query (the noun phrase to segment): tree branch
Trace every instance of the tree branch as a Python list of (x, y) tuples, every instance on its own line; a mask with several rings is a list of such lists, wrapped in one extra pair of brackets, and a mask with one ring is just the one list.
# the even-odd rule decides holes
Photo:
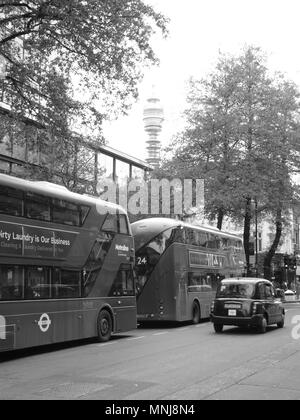
[(34, 16), (32, 12), (29, 12), (27, 13), (15, 15), (12, 15), (8, 17), (1, 20), (0, 19), (0, 24), (3, 25), (7, 24), (8, 23), (13, 21), (14, 20), (21, 19), (19, 20), (26, 18)]
[(2, 45), (12, 40), (27, 34), (34, 32), (32, 29), (28, 29), (26, 30), (17, 32), (5, 38), (0, 41), (0, 45)]
[(2, 8), (12, 6), (21, 7), (25, 7), (31, 10), (33, 10), (33, 8), (29, 6), (29, 5), (25, 3), (14, 2), (10, 2), (5, 4), (0, 4), (0, 8)]

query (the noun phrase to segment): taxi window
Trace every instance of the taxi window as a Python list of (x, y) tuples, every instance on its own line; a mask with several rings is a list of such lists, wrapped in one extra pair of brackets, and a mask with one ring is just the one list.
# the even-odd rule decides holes
[(258, 286), (258, 298), (260, 299), (264, 299), (266, 298), (265, 289), (265, 285), (262, 283), (261, 282)]
[(273, 299), (274, 295), (274, 293), (273, 289), (271, 285), (265, 285), (266, 300), (267, 299)]
[(219, 287), (217, 293), (217, 297), (228, 297), (253, 298), (253, 297), (255, 293), (255, 285), (251, 283), (243, 282), (244, 283), (232, 282), (233, 283), (223, 282)]

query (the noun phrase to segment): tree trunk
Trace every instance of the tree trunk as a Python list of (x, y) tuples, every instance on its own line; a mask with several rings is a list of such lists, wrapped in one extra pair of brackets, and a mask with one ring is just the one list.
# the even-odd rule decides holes
[(274, 240), (269, 250), (264, 259), (264, 277), (267, 279), (271, 280), (271, 263), (274, 256), (280, 240), (282, 232), (282, 213), (281, 208), (278, 208), (276, 214), (276, 223), (275, 221), (276, 228), (276, 232)]
[(250, 264), (250, 249), (249, 245), (250, 239), (251, 217), (251, 198), (247, 196), (245, 209), (244, 224), (244, 232), (243, 236), (244, 244), (244, 248), (246, 260), (246, 275), (249, 276), (251, 275)]
[(224, 210), (223, 208), (219, 208), (218, 210), (217, 221), (217, 229), (221, 230), (222, 229), (222, 225), (224, 217)]

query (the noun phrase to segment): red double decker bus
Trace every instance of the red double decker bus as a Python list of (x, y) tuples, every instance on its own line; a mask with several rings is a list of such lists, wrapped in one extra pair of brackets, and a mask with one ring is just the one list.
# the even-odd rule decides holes
[(65, 188), (51, 183), (27, 181), (1, 174), (0, 179), (0, 351), (4, 351), (97, 336), (100, 341), (108, 341), (112, 333), (127, 331), (136, 328), (136, 302), (133, 269), (134, 253), (132, 233), (126, 213), (121, 207), (87, 196), (73, 193)]
[(226, 233), (215, 229), (187, 224), (177, 220), (165, 218), (148, 218), (131, 224), (135, 242), (136, 266), (135, 264), (137, 291), (137, 313), (138, 321), (192, 321), (197, 324), (201, 318), (209, 318), (211, 302), (214, 298), (218, 282), (225, 277), (238, 276), (244, 276), (245, 259), (242, 239), (235, 235)]

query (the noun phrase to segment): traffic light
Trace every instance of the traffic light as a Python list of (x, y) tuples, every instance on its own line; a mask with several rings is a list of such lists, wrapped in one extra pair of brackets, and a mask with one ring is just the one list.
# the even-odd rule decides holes
[(296, 270), (297, 266), (297, 260), (296, 256), (292, 256), (290, 259), (290, 265), (293, 270)]
[(284, 263), (284, 268), (287, 269), (296, 270), (297, 266), (297, 260), (296, 256), (283, 255), (285, 256), (283, 257)]

